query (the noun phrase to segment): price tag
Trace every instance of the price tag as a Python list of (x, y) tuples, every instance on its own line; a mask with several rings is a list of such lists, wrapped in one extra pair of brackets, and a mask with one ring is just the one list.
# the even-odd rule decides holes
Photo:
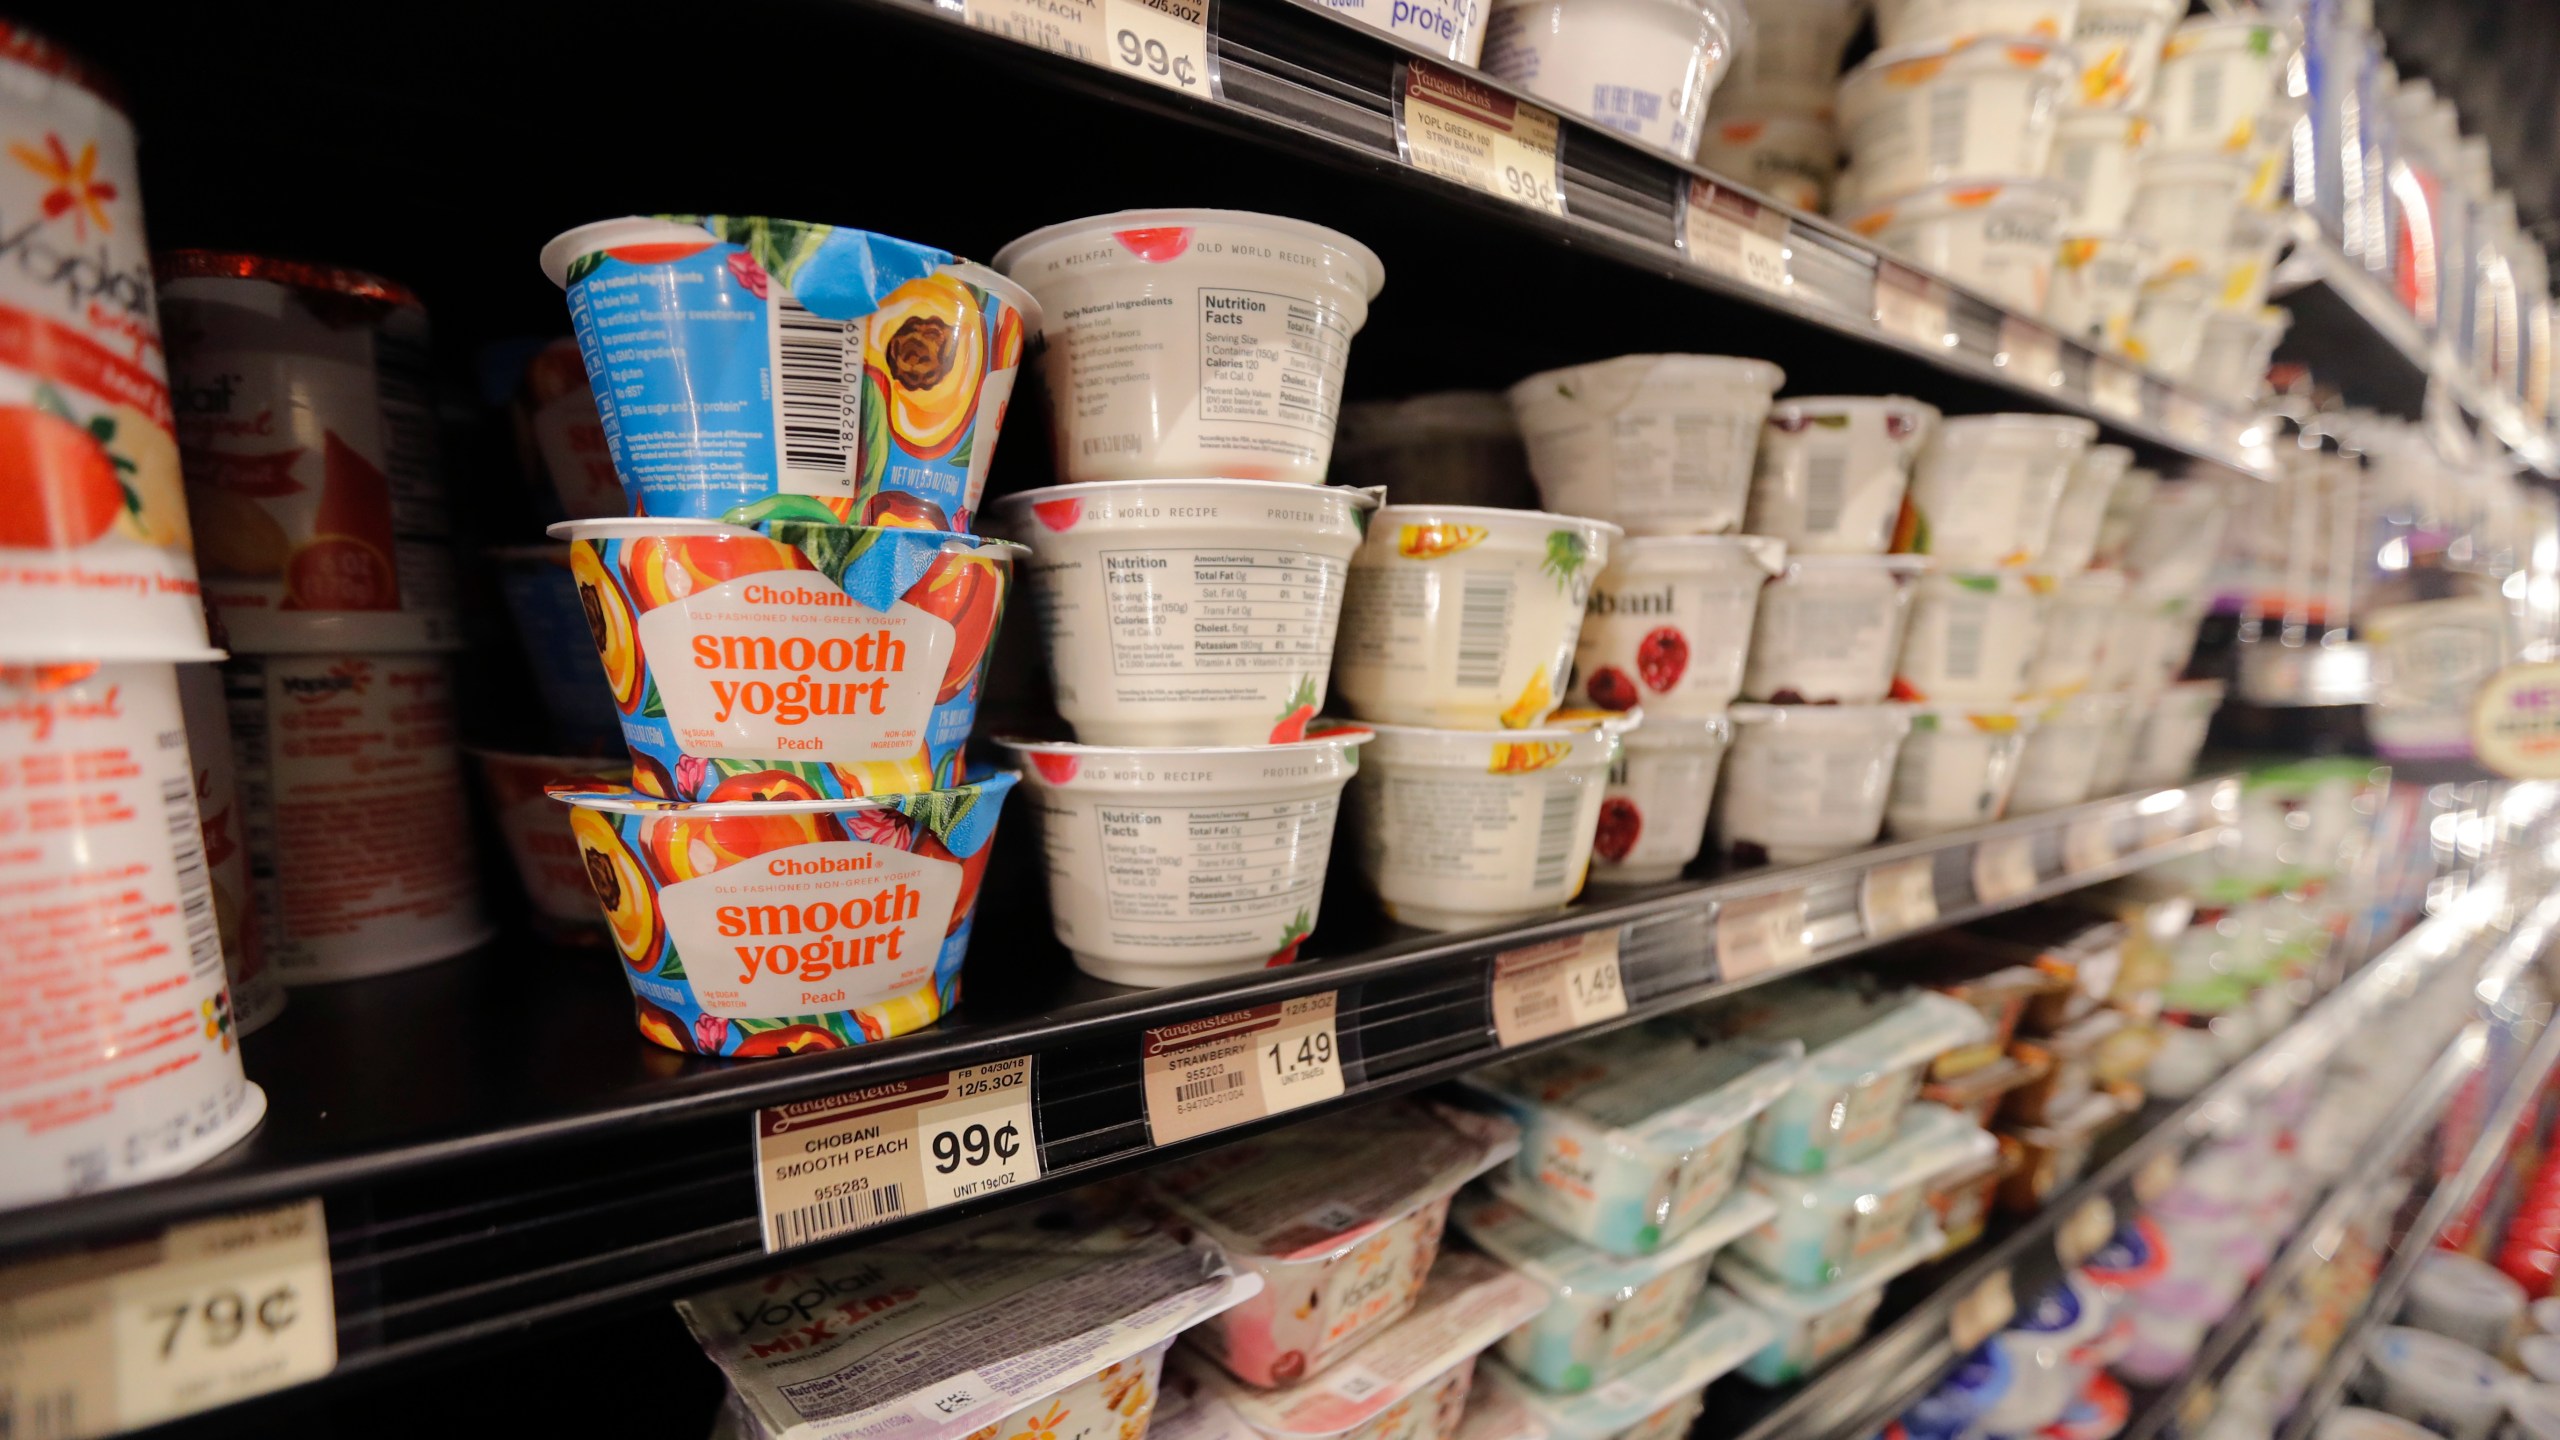
[(2013, 835), (1984, 840), (1977, 846), (1972, 865), (1972, 876), (1976, 900), (1986, 904), (1999, 904), (2025, 895), (2036, 889), (2038, 878), (2031, 835)]
[(1868, 937), (1877, 939), (1924, 928), (1937, 922), (1934, 859), (1929, 856), (1920, 856), (1874, 867), (1862, 878), (1860, 890), (1861, 917)]
[(2175, 1185), (2181, 1170), (2180, 1156), (2173, 1150), (2161, 1152), (2143, 1163), (2132, 1178), (2131, 1187), (2136, 1200), (2146, 1206), (2155, 1202)]
[(2142, 407), (2140, 374), (2126, 362), (2103, 357), (2092, 365), (2090, 375), (2090, 399), (2095, 408), (2125, 418), (2139, 418)]
[(1681, 234), (1683, 244), (1692, 264), (1775, 293), (1785, 293), (1791, 286), (1786, 242), (1790, 226), (1785, 214), (1693, 176), (1688, 181)]
[(1508, 1048), (1624, 1015), (1627, 1003), (1620, 964), (1621, 929), (1613, 928), (1505, 951), (1496, 956), (1492, 984), (1492, 1009), (1498, 1045)]
[(1805, 895), (1798, 890), (1725, 901), (1716, 918), (1716, 949), (1720, 979), (1730, 983), (1774, 970), (1791, 968), (1809, 961), (1811, 953), (1806, 934), (1807, 919)]
[(2163, 425), (2173, 436), (2199, 446), (2207, 444), (2212, 440), (2212, 412), (2198, 399), (2182, 392), (2171, 391), (2165, 399)]
[(2103, 1196), (2096, 1196), (2085, 1202), (2066, 1218), (2056, 1232), (2055, 1241), (2056, 1254), (2065, 1268), (2077, 1267), (2112, 1237), (2116, 1228), (2116, 1219), (2111, 1203)]
[(1040, 49), (1177, 90), (1209, 94), (1210, 71), (1207, 36), (1207, 0), (968, 0), (964, 16), (969, 25)]
[(1953, 1302), (1949, 1312), (1949, 1332), (1952, 1343), (1959, 1352), (1968, 1352), (2007, 1325), (2016, 1313), (2010, 1272), (2003, 1267), (1986, 1276)]
[(1454, 70), (1417, 59), (1407, 62), (1398, 133), (1404, 159), (1412, 166), (1548, 214), (1565, 215), (1558, 149), (1559, 125), (1555, 114), (1500, 93)]
[(321, 1377), (337, 1359), (332, 1282), (323, 1205), (315, 1199), (271, 1209), (171, 1226), (155, 1240), (34, 1262), (0, 1275), (0, 1413), (13, 1433), (69, 1440), (138, 1428)]
[(1878, 261), (1874, 293), (1874, 320), (1880, 330), (1937, 349), (1950, 348), (1955, 340), (1950, 315), (1950, 294), (1942, 282), (1890, 261)]
[(1033, 1110), (1030, 1057), (1023, 1057), (872, 1086), (824, 1098), (759, 1109), (755, 1118), (759, 1211), (767, 1254), (793, 1248), (1037, 1180), (1042, 1175)]
[(1337, 993), (1327, 992), (1146, 1031), (1142, 1043), (1144, 1101), (1153, 1144), (1165, 1145), (1344, 1094), (1336, 1027)]
[(2054, 332), (2014, 317), (2007, 317), (2001, 322), (1999, 343), (2003, 368), (2016, 379), (2040, 388), (2050, 388), (2062, 383), (2061, 340)]
[(2119, 856), (2114, 842), (2112, 817), (2094, 816), (2074, 821), (2066, 828), (2063, 844), (2064, 867), (2067, 874), (2076, 874), (2107, 868), (2117, 863)]

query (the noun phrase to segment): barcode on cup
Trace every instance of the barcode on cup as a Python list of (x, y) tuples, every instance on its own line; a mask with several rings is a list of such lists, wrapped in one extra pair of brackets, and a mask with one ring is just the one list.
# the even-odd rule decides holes
[(1960, 168), (1965, 158), (1964, 144), (1971, 125), (1967, 111), (1969, 89), (1965, 85), (1937, 85), (1930, 93), (1927, 118), (1928, 158), (1932, 169), (1942, 172)]
[(859, 373), (860, 324), (837, 321), (815, 315), (788, 296), (776, 296), (774, 372), (781, 403), (781, 468), (784, 476), (823, 483), (827, 489), (841, 489), (852, 471), (854, 389)]
[(2189, 95), (2188, 123), (2191, 133), (2214, 134), (2220, 129), (2221, 98), (2222, 88), (2216, 66), (2197, 65), (2189, 67), (2193, 80)]
[(1205, 1079), (1184, 1083), (1176, 1086), (1174, 1091), (1177, 1103), (1186, 1103), (1242, 1088), (1248, 1079), (1245, 1072), (1238, 1070), (1223, 1072)]
[(1497, 689), (1501, 679), (1501, 664), (1509, 631), (1515, 577), (1508, 573), (1470, 572), (1463, 575), (1460, 606), (1460, 628), (1456, 653), (1454, 685), (1462, 689)]
[(1985, 617), (1980, 615), (1966, 616), (1950, 617), (1946, 629), (1945, 668), (1948, 675), (1958, 678), (1973, 678), (1979, 675), (1986, 628)]
[(1573, 779), (1555, 778), (1549, 780), (1542, 802), (1532, 887), (1564, 885), (1568, 877), (1567, 868), (1583, 798), (1583, 783)]
[(191, 773), (162, 782), (162, 799), (182, 920), (186, 928), (191, 970), (198, 975), (221, 975), (223, 965), (219, 927), (202, 840)]
[(775, 1211), (772, 1216), (776, 1250), (871, 1226), (908, 1214), (901, 1183), (888, 1183), (814, 1204)]
[(1816, 450), (1807, 456), (1803, 526), (1808, 532), (1827, 532), (1837, 528), (1844, 499), (1847, 457), (1845, 453)]

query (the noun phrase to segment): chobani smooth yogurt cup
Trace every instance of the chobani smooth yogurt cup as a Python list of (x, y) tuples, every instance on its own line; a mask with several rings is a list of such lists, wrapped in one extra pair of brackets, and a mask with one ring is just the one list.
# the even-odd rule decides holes
[(2137, 238), (2117, 233), (2066, 232), (2060, 241), (2043, 316), (2047, 323), (2090, 348), (2107, 353), (2122, 352), (2129, 336), (2143, 281), (2153, 265), (2152, 247)]
[(0, 1080), (0, 1141), (10, 1159), (0, 1170), (0, 1203), (27, 1204), (148, 1180), (192, 1167), (249, 1133), (264, 1112), (265, 1097), (242, 1073), (218, 932), (194, 919), (213, 904), (189, 761), (176, 679), (169, 664), (0, 666), (0, 763), (12, 781), (0, 795), (0, 818), (12, 838), (9, 883), (0, 900), (0, 966), (17, 1012), (7, 1073)]
[(1317, 922), (1341, 791), (1356, 769), (1366, 730), (1345, 727), (1291, 743), (1220, 747), (1122, 748), (1010, 739), (999, 742), (1020, 756), (1041, 818), (1053, 928), (1081, 970), (1112, 983), (1157, 986), (1290, 963)]
[(542, 248), (541, 267), (565, 292), (595, 398), (633, 514), (714, 519), (775, 494), (802, 496), (838, 521), (968, 531), (1026, 345), (1042, 331), (1042, 308), (1013, 280), (929, 246), (840, 226), (749, 216), (665, 216), (605, 220), (561, 233)]
[(1912, 582), (1926, 563), (1912, 556), (1806, 555), (1790, 557), (1783, 572), (1765, 587), (1754, 623), (1741, 694), (1754, 701), (1863, 705), (1883, 700), (1890, 692), (1909, 607)]
[(2132, 698), (2121, 693), (2083, 692), (2047, 708), (2028, 740), (2013, 781), (2008, 810), (2011, 815), (2027, 815), (2077, 804), (2091, 798), (2099, 752), (2108, 733), (2129, 707)]
[(1801, 864), (1842, 854), (1873, 843), (1880, 831), (1898, 750), (1912, 722), (1907, 707), (1898, 705), (1742, 705), (1732, 711), (1735, 733), (1724, 770), (1715, 823), (1719, 845), (1742, 863)]
[(1975, 35), (2026, 36), (2049, 40), (2068, 38), (2073, 34), (2080, 0), (1877, 0), (1875, 19), (1879, 47), (1888, 49), (1957, 39)]
[(1720, 765), (1731, 736), (1731, 722), (1723, 714), (1698, 718), (1647, 715), (1645, 725), (1627, 735), (1610, 769), (1594, 841), (1593, 883), (1644, 884), (1670, 880), (1682, 872), (1701, 850)]
[(1828, 88), (1816, 92), (1819, 98), (1816, 109), (1788, 110), (1771, 107), (1716, 111), (1705, 122), (1695, 157), (1698, 165), (1740, 181), (1791, 207), (1820, 214), (1839, 167), (1840, 131), (1829, 113), (1831, 98)]
[(529, 755), (474, 748), (471, 753), (477, 764), (487, 798), (528, 903), (535, 926), (550, 937), (567, 943), (601, 945), (609, 936), (578, 840), (550, 795), (554, 789), (600, 790), (627, 785), (631, 770), (628, 759)]
[(1487, 730), (1537, 726), (1555, 711), (1565, 693), (1567, 675), (1592, 585), (1622, 537), (1617, 525), (1565, 515), (1475, 507), (1386, 505), (1370, 516), (1364, 541), (1352, 556), (1335, 651), (1334, 678), (1343, 702), (1363, 721)]
[(1849, 221), (1850, 229), (1874, 239), (1881, 248), (2022, 313), (2038, 314), (2047, 302), (2056, 249), (2070, 197), (2062, 188), (2035, 180), (1960, 180), (1912, 192), (1863, 211)]
[(1006, 244), (993, 263), (1036, 295), (1054, 317), (1042, 362), (1059, 472), (1065, 482), (1207, 476), (1320, 483), (1325, 479), (1348, 349), (1385, 279), (1375, 252), (1342, 233), (1301, 220), (1227, 209), (1126, 210), (1047, 227)]
[(688, 803), (611, 790), (557, 793), (632, 992), (637, 1027), (652, 1042), (686, 1054), (755, 1058), (850, 1046), (926, 1028), (955, 1006), (974, 912), (1002, 804), (1018, 776), (1001, 770), (943, 790), (875, 797)]
[(2046, 543), (2039, 558), (2040, 568), (2048, 574), (2065, 577), (2078, 574), (2088, 566), (2094, 556), (2110, 501), (2132, 464), (2133, 453), (2123, 445), (2098, 445), (2090, 447), (2075, 463), (2055, 511)]
[(2027, 693), (2044, 700), (2059, 700), (2089, 687), (2098, 676), (2110, 633), (2119, 624), (2126, 584), (2122, 571), (2087, 571), (2058, 581), (2047, 602), (2045, 624), (2035, 658), (2028, 672)]
[(1893, 698), (1903, 701), (2000, 705), (2016, 701), (2027, 689), (2027, 674), (2040, 640), (2045, 600), (2053, 587), (2049, 576), (2013, 571), (1970, 571), (1933, 568), (1918, 578), (1892, 687)]
[(1481, 64), (1487, 73), (1684, 164), (1695, 152), (1712, 94), (1732, 62), (1737, 21), (1728, 0), (1497, 0), (1488, 27)]
[(1951, 565), (1993, 567), (2036, 563), (2050, 535), (2054, 514), (2076, 463), (2097, 435), (2097, 424), (2083, 417), (2011, 413), (1946, 418), (1916, 462), (1895, 539), (1897, 551), (1928, 555)]
[(1881, 200), (1932, 185), (1978, 176), (2032, 176), (2044, 174), (2059, 112), (2073, 71), (2066, 54), (2056, 42), (2027, 37), (1970, 37), (1878, 51), (1841, 80), (1838, 95), (1846, 147), (1855, 162), (1863, 195)]
[(1910, 730), (1899, 751), (1886, 807), (1886, 830), (1897, 839), (1919, 838), (1999, 819), (2005, 811), (2024, 745), (2040, 714), (2041, 706), (2002, 706), (1978, 708), (1953, 705), (1929, 705), (1913, 709)]
[(1740, 357), (1674, 354), (1625, 356), (1533, 374), (1509, 389), (1542, 502), (1553, 510), (1615, 522), (1633, 535), (1720, 534), (1740, 529), (1750, 486), (1755, 446), (1784, 371), (1765, 361)]
[(227, 701), (219, 668), (206, 662), (175, 667), (207, 873), (237, 1033), (245, 1038), (273, 1018), (284, 1006), (287, 995), (266, 952), (266, 941), (249, 860), (246, 807), (238, 786)]
[(1782, 398), (1773, 404), (1760, 435), (1745, 524), (1750, 533), (1779, 539), (1795, 554), (1878, 554), (1888, 547), (1912, 463), (1940, 417), (1936, 408), (1904, 396), (1818, 396)]
[(2154, 108), (2163, 148), (2239, 154), (2249, 148), (2291, 46), (2283, 31), (2265, 19), (2201, 16), (2178, 24), (2162, 46)]
[(2169, 785), (2188, 778), (2203, 747), (2214, 715), (2222, 703), (2227, 688), (2221, 681), (2199, 680), (2171, 684), (2145, 703), (2142, 721), (2126, 772), (2127, 782), (2138, 785)]
[(704, 520), (626, 519), (566, 522), (551, 533), (572, 543), (571, 571), (643, 794), (686, 800), (805, 799), (929, 791), (957, 776), (1020, 545), (943, 531), (775, 519), (758, 530)]
[(1642, 708), (1649, 716), (1701, 719), (1720, 715), (1739, 691), (1752, 623), (1765, 582), (1783, 568), (1785, 546), (1759, 536), (1638, 537), (1623, 541), (1593, 586), (1576, 647), (1572, 703), (1613, 711)]
[(2184, 0), (2082, 0), (2069, 45), (2079, 74), (2070, 99), (2074, 105), (2136, 112), (2148, 104), (2169, 28), (2185, 12)]
[(1491, 732), (1373, 724), (1351, 792), (1356, 837), (1365, 876), (1391, 918), (1426, 930), (1454, 930), (1521, 921), (1564, 907), (1579, 892), (1587, 875), (1610, 763), (1636, 715), (1608, 721)]
[(2137, 112), (2104, 109), (2066, 109), (2058, 123), (2054, 147), (2045, 175), (2072, 195), (2067, 222), (2073, 229), (2106, 233), (2122, 229), (2134, 200), (2138, 162), (2149, 134), (2149, 121)]
[(1278, 487), (1250, 480), (1116, 481), (1044, 488), (1004, 497), (995, 510), (1006, 535), (1030, 547), (1025, 577), (1042, 629), (1059, 711), (1089, 744), (1229, 746), (1297, 740), (1324, 704), (1348, 565), (1379, 495), (1340, 487)]

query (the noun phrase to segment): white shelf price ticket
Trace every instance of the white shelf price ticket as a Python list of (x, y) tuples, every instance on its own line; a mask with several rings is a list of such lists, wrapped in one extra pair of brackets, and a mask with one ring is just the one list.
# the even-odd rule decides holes
[(2066, 828), (2063, 846), (2065, 871), (2074, 875), (2107, 868), (2117, 863), (2119, 858), (2114, 839), (2114, 823), (2111, 816), (2099, 815), (2075, 820)]
[(1492, 984), (1493, 1019), (1498, 1045), (1508, 1048), (1624, 1015), (1628, 1009), (1620, 962), (1622, 928), (1612, 927), (1501, 952), (1496, 956)]
[(1938, 921), (1934, 856), (1922, 855), (1874, 866), (1862, 878), (1860, 890), (1861, 918), (1869, 938), (1881, 938), (1927, 927)]
[(1559, 122), (1554, 114), (1501, 93), (1454, 70), (1416, 59), (1406, 62), (1406, 80), (1399, 98), (1399, 141), (1407, 164), (1552, 216), (1567, 213), (1560, 181)]
[(1342, 1095), (1345, 1089), (1336, 1027), (1337, 993), (1324, 992), (1145, 1031), (1142, 1041), (1143, 1094), (1152, 1143), (1161, 1146)]
[(2033, 892), (2039, 882), (2032, 835), (2009, 835), (1983, 840), (1976, 848), (1972, 864), (1973, 887), (1977, 901), (1984, 904), (2001, 904)]
[(2052, 388), (2062, 383), (2061, 342), (2057, 333), (2015, 317), (2003, 317), (1999, 337), (2002, 368), (2015, 380), (2043, 389)]
[(331, 1371), (337, 1358), (331, 1272), (323, 1207), (316, 1198), (265, 1210), (177, 1224), (153, 1240), (41, 1260), (0, 1273), (0, 1431), (59, 1440), (110, 1434), (164, 1421), (320, 1377)]
[(1812, 952), (1806, 935), (1807, 907), (1804, 891), (1793, 890), (1726, 901), (1720, 907), (1715, 922), (1715, 947), (1721, 981), (1730, 983), (1773, 970), (1788, 969), (1808, 961)]
[(759, 1109), (755, 1117), (756, 1172), (764, 1248), (771, 1254), (1037, 1180), (1042, 1174), (1033, 1109), (1030, 1056), (874, 1085), (832, 1096)]
[(1773, 293), (1786, 293), (1791, 286), (1787, 246), (1790, 224), (1785, 214), (1699, 178), (1688, 179), (1680, 236), (1691, 264)]
[(1208, 0), (967, 0), (964, 17), (969, 25), (1056, 54), (1176, 90), (1205, 95), (1213, 93), (1207, 34)]

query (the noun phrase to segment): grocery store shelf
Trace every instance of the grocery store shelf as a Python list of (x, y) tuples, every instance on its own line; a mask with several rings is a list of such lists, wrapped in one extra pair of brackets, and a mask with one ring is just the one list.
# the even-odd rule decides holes
[[(1344, 1093), (1258, 1124), (1308, 1118), (1448, 1077), (1504, 1054), (1491, 1002), (1498, 955), (1586, 934), (1614, 944), (1625, 1014), (1523, 1043), (1555, 1043), (2213, 846), (2235, 814), (2238, 778), (2218, 776), (1800, 867), (1751, 870), (1595, 898), (1549, 921), (1469, 935), (1435, 936), (1388, 926), (1353, 893), (1330, 895), (1316, 955), (1296, 966), (1167, 990), (1131, 991), (1075, 977), (1036, 905), (982, 913), (962, 1009), (933, 1031), (827, 1054), (729, 1064), (683, 1059), (638, 1038), (610, 955), (507, 942), (445, 965), (353, 984), (296, 991), (286, 1013), (243, 1047), (272, 1107), (261, 1131), (236, 1151), (172, 1180), (0, 1214), (0, 1266), (69, 1245), (135, 1237), (182, 1219), (316, 1197), (327, 1207), (343, 1375), (566, 1317), (655, 1300), (764, 1267), (749, 1118), (760, 1108), (1027, 1054), (1042, 1180), (839, 1238), (857, 1244), (1059, 1186), (1091, 1180), (1247, 1132), (1242, 1126), (1169, 1147), (1152, 1144), (1140, 1062), (1145, 1031), (1311, 995), (1334, 994)], [(985, 893), (1030, 893), (1037, 859), (1008, 846)]]

